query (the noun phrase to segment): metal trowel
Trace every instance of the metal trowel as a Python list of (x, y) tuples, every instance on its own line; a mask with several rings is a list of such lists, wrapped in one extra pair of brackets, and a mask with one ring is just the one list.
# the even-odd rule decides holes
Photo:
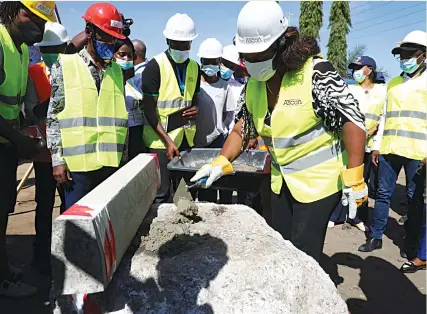
[(181, 179), (177, 189), (173, 198), (173, 201), (176, 206), (178, 206), (178, 201), (181, 199), (189, 200), (190, 201), (194, 201), (192, 196), (188, 189), (188, 188), (184, 179)]

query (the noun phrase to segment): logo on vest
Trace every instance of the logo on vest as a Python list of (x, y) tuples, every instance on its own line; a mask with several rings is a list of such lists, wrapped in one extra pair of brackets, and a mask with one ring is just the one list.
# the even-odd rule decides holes
[(284, 100), (284, 105), (287, 106), (302, 106), (303, 104), (303, 102), (299, 99), (286, 99), (288, 100)]

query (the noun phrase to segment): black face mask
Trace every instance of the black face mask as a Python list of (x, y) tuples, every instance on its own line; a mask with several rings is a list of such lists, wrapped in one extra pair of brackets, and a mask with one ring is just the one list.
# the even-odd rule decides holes
[(21, 34), (23, 41), (28, 45), (32, 45), (36, 43), (41, 42), (43, 39), (44, 29), (44, 25), (42, 30), (36, 23), (32, 22), (27, 22), (25, 23), (20, 23), (17, 27)]

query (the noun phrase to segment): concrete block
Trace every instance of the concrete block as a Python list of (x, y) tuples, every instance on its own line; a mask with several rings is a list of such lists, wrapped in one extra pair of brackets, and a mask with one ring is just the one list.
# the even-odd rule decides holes
[(96, 293), (104, 290), (110, 282), (115, 271), (130, 243), (154, 200), (160, 181), (160, 175), (157, 157), (151, 154), (140, 154), (97, 187), (53, 222), (52, 247), (53, 258), (52, 262), (54, 285), (54, 290), (57, 295)]

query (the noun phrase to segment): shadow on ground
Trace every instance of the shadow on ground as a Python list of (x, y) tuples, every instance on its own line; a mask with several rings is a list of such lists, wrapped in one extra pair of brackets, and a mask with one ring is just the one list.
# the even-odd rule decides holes
[(323, 255), (321, 261), (322, 266), (337, 286), (341, 284), (346, 280), (338, 275), (338, 265), (340, 265), (360, 270), (360, 275), (359, 286), (366, 297), (366, 300), (362, 299), (352, 298), (348, 299), (347, 302), (351, 314), (372, 314), (383, 313), (392, 314), (404, 313), (419, 314), (426, 313), (426, 300), (424, 295), (413, 284), (407, 277), (412, 275), (402, 274), (395, 266), (381, 258), (373, 256), (369, 256), (364, 259), (352, 253), (337, 253), (330, 257)]

